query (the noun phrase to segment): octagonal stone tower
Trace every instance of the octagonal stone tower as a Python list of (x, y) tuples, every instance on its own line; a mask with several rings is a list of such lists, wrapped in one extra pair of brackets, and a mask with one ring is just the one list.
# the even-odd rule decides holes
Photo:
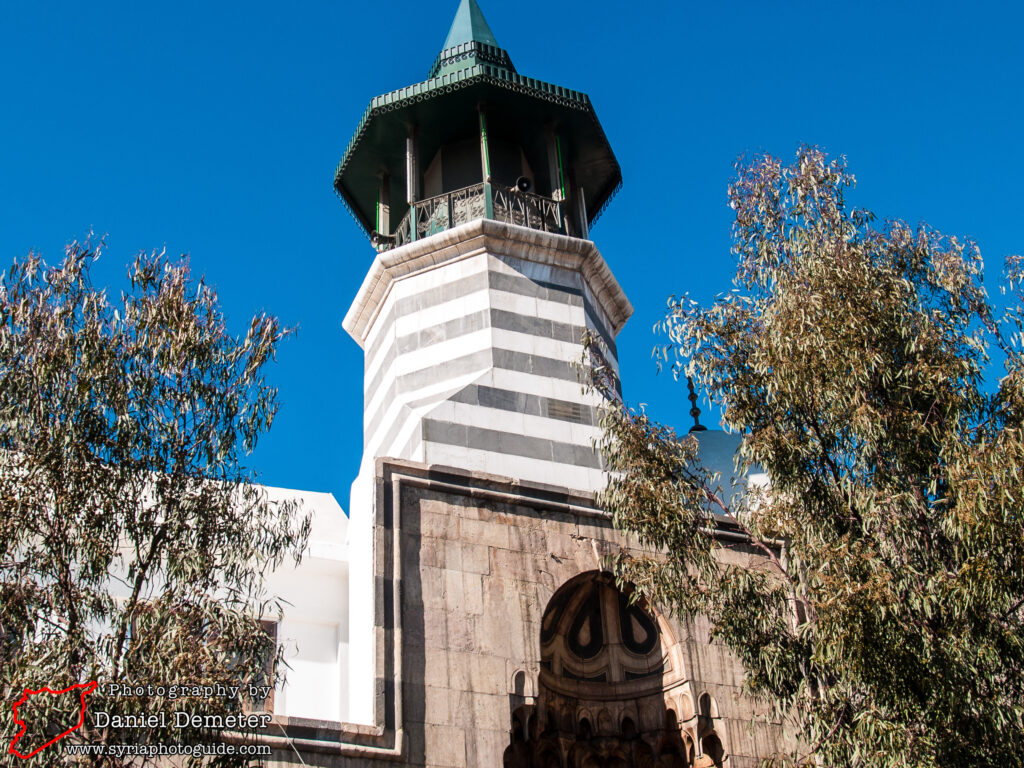
[(367, 234), (377, 254), (343, 325), (364, 350), (364, 455), (351, 498), (351, 715), (356, 722), (370, 722), (372, 694), (379, 681), (372, 662), (374, 477), (378, 458), (400, 459), (587, 492), (603, 487), (602, 470), (592, 442), (597, 435), (595, 395), (584, 393), (577, 376), (585, 329), (603, 338), (612, 370), (617, 371), (615, 337), (633, 309), (589, 236), (589, 227), (622, 182), (619, 167), (587, 95), (520, 75), (491, 32), (475, 0), (462, 0), (443, 48), (423, 82), (372, 99), (338, 167), (334, 187)]
[(604, 483), (592, 442), (598, 435), (594, 395), (584, 394), (577, 377), (585, 329), (603, 337), (614, 367), (614, 336), (632, 310), (596, 248), (588, 241), (482, 218), (378, 255), (344, 323), (365, 350), (364, 457), (386, 456), (501, 475), (580, 490), (595, 490)]

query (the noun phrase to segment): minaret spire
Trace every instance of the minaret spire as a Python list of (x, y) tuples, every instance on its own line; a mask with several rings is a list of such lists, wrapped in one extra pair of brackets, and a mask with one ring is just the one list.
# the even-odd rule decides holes
[(495, 47), (499, 47), (497, 42), (476, 0), (461, 0), (460, 4), (443, 47), (445, 50), (463, 44), (473, 42), (488, 44)]
[(481, 64), (495, 65), (514, 73), (515, 69), (506, 51), (500, 47), (476, 0), (461, 0), (442, 49), (435, 60), (428, 74), (429, 78), (450, 76), (457, 72)]

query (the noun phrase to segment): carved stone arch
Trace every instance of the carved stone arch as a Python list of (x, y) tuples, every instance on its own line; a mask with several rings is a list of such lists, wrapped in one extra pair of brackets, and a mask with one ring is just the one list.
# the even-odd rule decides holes
[(696, 750), (695, 743), (690, 733), (683, 734), (683, 738), (685, 749), (685, 753), (689, 764), (691, 765), (695, 762)]
[(705, 691), (700, 696), (698, 702), (698, 709), (700, 716), (711, 719), (716, 719), (720, 717), (717, 701), (709, 692)]
[(534, 680), (525, 669), (519, 668), (512, 674), (510, 689), (513, 695), (519, 696), (525, 698), (531, 698), (535, 696)]
[(596, 732), (596, 721), (594, 715), (588, 709), (584, 708), (578, 711), (576, 719), (576, 724), (575, 733), (582, 738), (590, 739)]
[(611, 736), (617, 734), (618, 730), (613, 722), (612, 715), (607, 708), (602, 708), (597, 715), (597, 732), (603, 736)]
[(695, 717), (696, 711), (692, 698), (688, 692), (684, 691), (674, 698), (674, 702), (676, 710), (679, 714), (679, 723), (686, 723)]
[(656, 620), (659, 633), (661, 637), (664, 656), (664, 672), (666, 679), (680, 681), (687, 680), (689, 676), (686, 666), (688, 656), (685, 645), (679, 642), (673, 627), (669, 622), (667, 616), (660, 612), (655, 611), (653, 614)]
[(570, 768), (656, 768), (661, 757), (658, 747), (670, 733), (673, 753), (668, 755), (666, 765), (689, 767), (677, 717), (665, 718), (666, 710), (684, 683), (683, 660), (668, 622), (651, 606), (630, 600), (631, 589), (618, 589), (611, 573), (591, 571), (570, 579), (552, 594), (542, 615), (540, 630), (540, 663), (536, 686), (536, 710), (548, 724), (538, 740), (558, 740)]
[(695, 768), (709, 768), (713, 766), (720, 768), (725, 764), (726, 752), (722, 737), (716, 725), (720, 715), (717, 700), (708, 692), (704, 690), (698, 698), (697, 727), (697, 737), (700, 748), (699, 752), (700, 756), (695, 762)]
[(619, 732), (627, 739), (631, 739), (637, 736), (639, 732), (635, 719), (630, 714), (626, 713), (621, 716), (619, 727)]

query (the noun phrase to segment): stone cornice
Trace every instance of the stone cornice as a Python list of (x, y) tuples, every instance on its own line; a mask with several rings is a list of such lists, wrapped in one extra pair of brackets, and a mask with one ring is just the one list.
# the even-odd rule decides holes
[(446, 264), (483, 253), (509, 257), (578, 271), (611, 324), (610, 332), (616, 336), (633, 312), (633, 308), (598, 249), (591, 241), (554, 234), (488, 219), (478, 219), (466, 224), (379, 254), (374, 260), (343, 322), (344, 329), (362, 346), (395, 281)]

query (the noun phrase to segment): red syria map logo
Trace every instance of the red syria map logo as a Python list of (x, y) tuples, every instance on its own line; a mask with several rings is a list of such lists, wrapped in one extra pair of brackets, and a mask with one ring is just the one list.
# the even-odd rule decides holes
[[(24, 759), (30, 758), (68, 735), (82, 726), (85, 720), (86, 706), (86, 696), (94, 691), (99, 683), (93, 682), (77, 684), (61, 690), (53, 690), (47, 687), (37, 690), (25, 689), (22, 697), (13, 704), (14, 720), (20, 729), (10, 744), (8, 752)], [(80, 709), (77, 723), (73, 726), (26, 754), (19, 751), (15, 746), (29, 726), (18, 717), (18, 708), (29, 700), (30, 696), (45, 694), (52, 695), (60, 695), (69, 693), (76, 690), (80, 690)]]

